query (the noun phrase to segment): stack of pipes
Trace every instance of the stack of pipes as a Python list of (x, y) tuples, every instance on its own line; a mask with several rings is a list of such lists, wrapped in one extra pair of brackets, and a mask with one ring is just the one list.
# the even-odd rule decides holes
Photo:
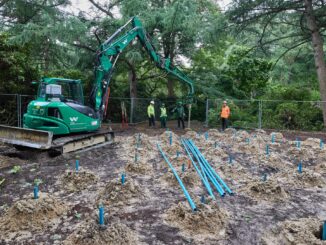
[(177, 172), (174, 168), (172, 164), (170, 162), (162, 149), (158, 143), (157, 146), (157, 147), (161, 154), (164, 159), (169, 166), (177, 180), (185, 195), (191, 208), (193, 211), (197, 211), (197, 208), (195, 204), (189, 194), (182, 181)]
[(220, 176), (216, 172), (202, 154), (198, 148), (191, 139), (181, 139), (183, 146), (189, 157), (191, 161), (193, 166), (201, 179), (207, 191), (211, 197), (215, 200), (215, 197), (212, 190), (211, 183), (215, 188), (221, 197), (225, 196), (226, 192), (231, 195), (234, 193), (232, 191)]

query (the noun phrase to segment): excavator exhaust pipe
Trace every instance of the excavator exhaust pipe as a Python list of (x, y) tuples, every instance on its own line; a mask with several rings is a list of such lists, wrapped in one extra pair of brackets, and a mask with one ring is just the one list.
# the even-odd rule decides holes
[(44, 131), (24, 128), (6, 126), (4, 125), (0, 125), (0, 142), (6, 143), (9, 144), (16, 146), (22, 146), (39, 149), (50, 149), (52, 143), (53, 133), (48, 131)]

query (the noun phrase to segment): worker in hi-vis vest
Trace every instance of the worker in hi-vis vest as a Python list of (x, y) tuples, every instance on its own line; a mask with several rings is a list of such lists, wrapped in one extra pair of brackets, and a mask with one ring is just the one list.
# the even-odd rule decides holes
[(223, 104), (221, 110), (221, 114), (220, 114), (222, 126), (222, 131), (223, 131), (227, 128), (228, 124), (228, 119), (230, 115), (230, 109), (227, 104), (227, 101), (223, 101)]
[(163, 102), (160, 108), (160, 114), (161, 128), (166, 128), (167, 112), (166, 108), (164, 103)]
[(154, 101), (151, 101), (149, 107), (148, 105), (147, 111), (149, 122), (149, 127), (153, 126), (154, 128), (155, 124), (155, 114)]

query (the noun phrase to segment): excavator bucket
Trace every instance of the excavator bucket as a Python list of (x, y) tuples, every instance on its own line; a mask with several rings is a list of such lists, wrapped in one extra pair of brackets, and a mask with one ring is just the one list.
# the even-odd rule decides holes
[(39, 149), (47, 149), (51, 148), (52, 143), (53, 133), (52, 132), (30, 129), (22, 128), (6, 126), (4, 125), (0, 125), (0, 142), (6, 143), (9, 144), (16, 146), (22, 146)]

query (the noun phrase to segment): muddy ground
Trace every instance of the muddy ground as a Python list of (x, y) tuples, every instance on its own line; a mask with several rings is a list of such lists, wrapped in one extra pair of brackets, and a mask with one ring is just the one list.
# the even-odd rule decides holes
[[(157, 128), (149, 129), (144, 125), (138, 125), (124, 130), (117, 128), (115, 143), (94, 149), (51, 158), (44, 152), (20, 152), (8, 146), (0, 146), (0, 183), (5, 179), (0, 186), (0, 244), (253, 244), (326, 244), (321, 241), (321, 224), (326, 218), (326, 147), (320, 147), (320, 138), (326, 139), (323, 133), (312, 135), (308, 133), (289, 132), (277, 133), (272, 136), (272, 132), (254, 131), (249, 132), (229, 129), (223, 133), (211, 128), (205, 138), (206, 128), (195, 122), (192, 130), (180, 130), (169, 124), (172, 132)], [(191, 164), (180, 142), (180, 136), (192, 139), (207, 159), (235, 194), (221, 198), (215, 190), (216, 202), (210, 198)], [(157, 143), (161, 146), (184, 182), (197, 207), (197, 213), (192, 211), (179, 185), (157, 149)], [(98, 227), (98, 205), (103, 205), (105, 210), (105, 227)], [(40, 198), (36, 200), (32, 198), (34, 182), (39, 184)], [(80, 169), (76, 175), (74, 168), (76, 158), (80, 159)], [(298, 173), (298, 164), (302, 161), (302, 173)], [(125, 174), (125, 184), (121, 185), (121, 174)], [(300, 148), (294, 139), (300, 138)], [(266, 155), (266, 144), (270, 146)], [(186, 170), (182, 174), (183, 163)], [(173, 141), (170, 146), (170, 135)]]

